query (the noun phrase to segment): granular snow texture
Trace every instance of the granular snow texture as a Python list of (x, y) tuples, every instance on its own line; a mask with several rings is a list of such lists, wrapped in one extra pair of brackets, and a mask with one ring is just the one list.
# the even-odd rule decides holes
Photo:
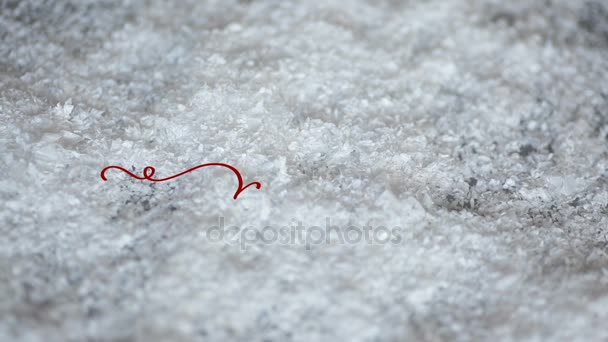
[[(306, 1), (0, 0), (0, 341), (8, 341), (580, 341), (608, 341), (608, 4), (604, 1), (552, 0)], [(399, 243), (355, 243), (287, 244), (258, 242), (241, 245), (231, 240), (214, 241), (210, 229), (221, 220), (235, 232), (302, 223), (306, 227), (331, 225), (344, 232), (350, 225), (397, 228)], [(236, 177), (225, 168), (202, 169), (164, 183), (139, 181), (113, 169), (104, 183), (98, 174), (105, 165), (121, 165), (141, 176), (144, 166), (153, 166), (163, 178), (207, 162), (228, 162), (240, 169), (245, 182), (261, 181), (262, 189), (248, 188), (235, 202)]]

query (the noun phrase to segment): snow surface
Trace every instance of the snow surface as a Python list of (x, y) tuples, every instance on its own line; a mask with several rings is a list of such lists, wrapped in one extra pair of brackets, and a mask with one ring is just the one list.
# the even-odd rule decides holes
[[(397, 0), (255, 1), (133, 1), (0, 0), (0, 341), (467, 341), (608, 341), (608, 4), (604, 1)], [(208, 233), (221, 216), (229, 226), (254, 229), (302, 222), (307, 226), (324, 226), (327, 218), (342, 230), (351, 225), (400, 227), (401, 243), (322, 244), (318, 245), (253, 243), (245, 247), (211, 240)], [(106, 165), (121, 165), (140, 174), (145, 166), (155, 166), (158, 176), (168, 176), (205, 162), (228, 162), (238, 167), (246, 181), (262, 181), (262, 190), (247, 189), (233, 202), (236, 178), (224, 169), (203, 169), (163, 184), (137, 181), (114, 169), (103, 183), (98, 174)]]

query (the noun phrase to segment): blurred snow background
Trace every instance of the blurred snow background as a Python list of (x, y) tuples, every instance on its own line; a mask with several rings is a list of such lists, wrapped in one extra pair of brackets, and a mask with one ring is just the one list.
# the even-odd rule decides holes
[[(133, 1), (0, 0), (0, 340), (5, 341), (405, 341), (527, 340), (532, 341), (600, 341), (608, 339), (608, 5), (603, 1), (533, 0), (375, 1)], [(402, 227), (404, 239), (399, 245), (325, 245), (306, 250), (301, 246), (255, 245), (243, 252), (236, 246), (208, 241), (205, 233), (221, 216), (231, 225), (260, 227), (303, 221), (305, 225), (324, 225), (327, 216), (338, 226), (371, 224)], [(161, 177), (212, 160), (232, 163), (240, 169), (246, 181), (261, 180), (263, 190), (248, 189), (234, 203), (235, 176), (223, 170), (201, 170), (170, 182), (151, 185), (111, 172), (103, 183), (98, 174), (105, 165), (118, 164), (141, 172), (144, 166), (153, 165)]]

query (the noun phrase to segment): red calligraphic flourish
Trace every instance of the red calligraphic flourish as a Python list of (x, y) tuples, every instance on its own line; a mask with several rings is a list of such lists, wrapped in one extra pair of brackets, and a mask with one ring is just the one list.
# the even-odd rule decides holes
[(250, 186), (255, 185), (256, 189), (261, 189), (261, 183), (256, 181), (244, 185), (243, 179), (239, 171), (234, 166), (224, 163), (213, 162), (199, 165), (169, 177), (161, 178), (152, 178), (156, 171), (154, 167), (150, 166), (146, 166), (143, 171), (143, 176), (139, 176), (120, 166), (112, 165), (106, 167), (101, 171), (100, 175), (103, 181), (107, 181), (106, 172), (111, 169), (116, 169), (121, 171), (133, 178), (140, 180), (145, 180), (155, 182), (164, 182), (184, 175), (201, 168), (212, 166), (218, 166), (230, 169), (236, 176), (238, 180), (238, 187), (233, 197), (235, 201), (241, 193)]

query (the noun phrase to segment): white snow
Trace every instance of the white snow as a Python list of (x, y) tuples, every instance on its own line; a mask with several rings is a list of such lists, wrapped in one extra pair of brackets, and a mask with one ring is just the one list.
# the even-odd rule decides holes
[[(11, 0), (0, 3), (0, 341), (136, 340), (141, 341), (474, 341), (602, 341), (608, 338), (608, 6), (602, 1), (402, 0), (255, 1)], [(344, 233), (352, 226), (388, 227), (401, 237), (399, 242), (342, 244), (334, 236), (328, 244), (210, 241), (208, 232), (223, 217), (227, 233), (304, 225), (325, 227), (327, 221)], [(247, 188), (235, 202), (236, 177), (226, 169), (201, 169), (172, 181), (154, 184), (137, 181), (113, 169), (104, 183), (98, 175), (104, 166), (119, 165), (141, 175), (145, 166), (155, 166), (157, 177), (166, 177), (206, 162), (227, 162), (239, 168), (246, 182), (261, 181), (262, 189)]]

